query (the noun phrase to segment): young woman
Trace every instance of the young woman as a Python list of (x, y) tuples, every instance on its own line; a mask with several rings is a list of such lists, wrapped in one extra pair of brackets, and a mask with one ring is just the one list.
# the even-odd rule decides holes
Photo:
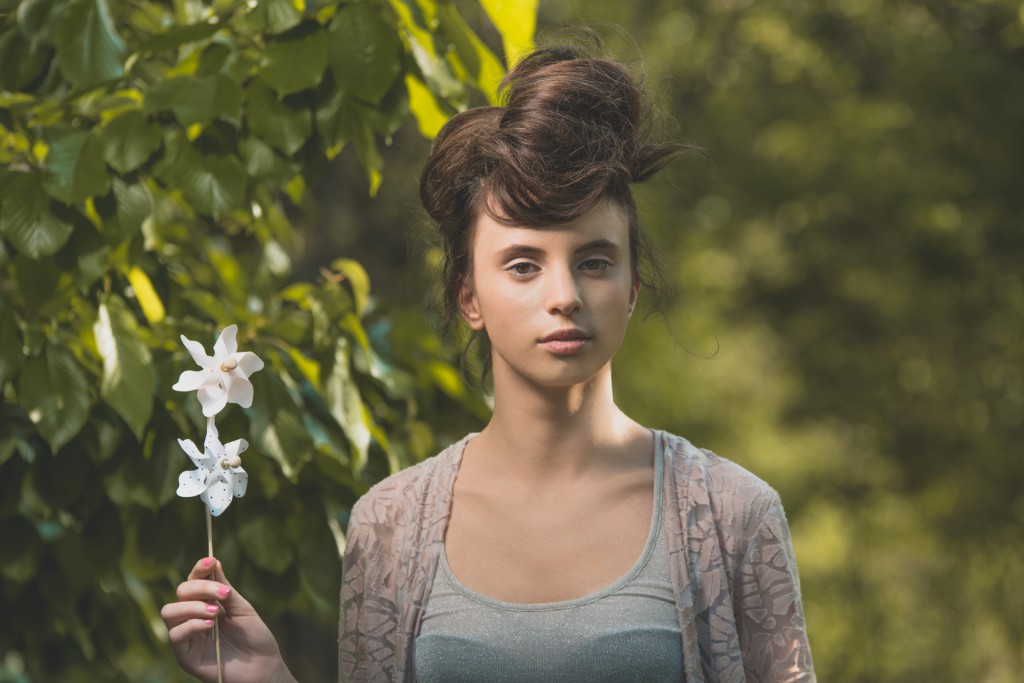
[[(797, 571), (783, 510), (775, 491), (749, 472), (677, 436), (641, 426), (614, 405), (610, 367), (641, 291), (649, 255), (629, 185), (646, 180), (685, 147), (648, 142), (644, 92), (619, 64), (566, 49), (547, 49), (524, 59), (504, 80), (503, 106), (472, 109), (453, 118), (439, 134), (423, 173), (420, 197), (446, 240), (445, 301), (447, 323), (461, 318), (488, 351), (494, 398), (494, 414), (481, 433), (468, 435), (439, 454), (376, 485), (353, 509), (345, 555), (339, 626), (340, 681), (441, 682), (583, 681), (790, 682), (815, 680), (802, 614)], [(213, 615), (220, 613), (226, 680), (291, 680), (272, 636), (247, 602), (231, 589), (215, 559), (199, 562), (163, 613), (175, 652), (184, 669), (208, 682), (216, 679), (210, 636)], [(215, 568), (217, 581), (204, 580)]]

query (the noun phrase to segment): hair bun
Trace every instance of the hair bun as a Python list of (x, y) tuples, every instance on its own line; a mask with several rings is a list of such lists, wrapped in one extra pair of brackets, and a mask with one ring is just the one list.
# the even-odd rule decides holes
[(497, 164), (488, 192), (494, 207), (511, 220), (533, 222), (566, 222), (590, 209), (605, 195), (623, 199), (630, 183), (643, 181), (667, 163), (682, 147), (677, 145), (662, 146), (645, 144), (651, 117), (644, 91), (622, 66), (614, 61), (586, 57), (573, 48), (559, 47), (537, 51), (520, 62), (504, 79), (498, 91), (504, 110), (494, 142), (494, 155), (504, 163)]
[(644, 90), (617, 61), (587, 57), (573, 47), (555, 47), (536, 51), (525, 58), (506, 75), (498, 89), (501, 106), (472, 109), (452, 117), (438, 135), (421, 179), (421, 195), (425, 208), (445, 233), (449, 219), (460, 222), (482, 208), (500, 221), (535, 226), (568, 222), (588, 211), (605, 196), (630, 203), (629, 184), (646, 180), (675, 156), (691, 148), (678, 144), (648, 144), (650, 115)]
[(506, 110), (501, 122), (502, 131), (511, 137), (510, 143), (570, 152), (569, 156), (581, 161), (605, 161), (627, 159), (636, 146), (636, 139), (644, 113), (642, 92), (620, 65), (609, 61), (584, 58), (572, 49), (564, 47), (538, 51), (523, 60), (499, 85), (499, 96)]

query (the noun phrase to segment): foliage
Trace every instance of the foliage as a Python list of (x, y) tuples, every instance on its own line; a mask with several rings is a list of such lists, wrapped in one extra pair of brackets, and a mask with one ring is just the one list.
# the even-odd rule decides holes
[[(204, 422), (196, 402), (169, 389), (189, 361), (178, 339), (180, 333), (209, 345), (220, 326), (237, 321), (241, 345), (258, 353), (269, 365), (255, 380), (252, 410), (227, 409), (223, 431), (247, 436), (253, 447), (244, 460), (252, 480), (246, 499), (215, 524), (216, 554), (265, 615), (307, 614), (333, 632), (347, 510), (378, 478), (431, 454), (487, 417), (487, 406), (460, 382), (451, 351), (438, 341), (417, 311), (390, 309), (371, 295), (369, 278), (358, 261), (336, 257), (315, 282), (293, 281), (290, 253), (296, 241), (289, 217), (311, 209), (306, 187), (325, 175), (330, 161), (351, 143), (375, 194), (383, 177), (378, 137), (388, 140), (411, 115), (423, 135), (432, 136), (449, 114), (492, 92), (503, 65), (448, 2), (431, 0), (329, 2), (315, 6), (291, 0), (235, 1), (7, 0), (0, 3), (0, 320), (0, 606), (6, 624), (0, 635), (0, 680), (162, 680), (172, 668), (157, 610), (205, 547), (202, 506), (174, 498), (177, 476), (188, 464), (175, 439), (202, 438)], [(331, 680), (334, 655), (328, 650), (295, 671), (304, 680)], [(491, 8), (497, 27), (516, 26), (509, 39), (523, 41), (524, 9)]]

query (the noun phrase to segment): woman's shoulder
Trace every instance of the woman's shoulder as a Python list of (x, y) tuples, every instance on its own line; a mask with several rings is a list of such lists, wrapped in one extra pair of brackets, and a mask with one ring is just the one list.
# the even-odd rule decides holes
[(352, 516), (368, 522), (379, 521), (395, 522), (422, 509), (424, 505), (450, 491), (464, 443), (473, 435), (467, 435), (431, 457), (407, 468), (394, 473), (374, 485), (357, 501), (352, 510)]
[[(779, 495), (767, 482), (740, 465), (709, 450), (698, 448), (682, 437), (666, 434), (666, 475), (669, 479), (669, 488), (674, 494), (673, 508), (678, 512), (680, 523), (677, 531), (694, 539), (704, 548), (717, 548), (722, 554), (725, 572), (731, 576), (741, 558), (747, 557), (748, 550), (767, 539), (776, 542), (789, 536), (788, 527)], [(700, 539), (715, 541), (709, 545), (701, 545)]]
[(666, 467), (673, 473), (678, 489), (684, 490), (692, 502), (700, 503), (705, 502), (720, 514), (750, 516), (761, 518), (774, 506), (778, 505), (779, 495), (766, 481), (737, 463), (706, 449), (697, 447), (681, 436), (665, 432)]

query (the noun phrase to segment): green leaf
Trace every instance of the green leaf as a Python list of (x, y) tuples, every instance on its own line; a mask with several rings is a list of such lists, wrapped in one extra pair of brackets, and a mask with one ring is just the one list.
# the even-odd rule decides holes
[(351, 124), (342, 114), (342, 109), (347, 99), (344, 93), (337, 89), (332, 83), (329, 89), (321, 88), (315, 110), (315, 118), (316, 128), (321, 137), (326, 141), (328, 149), (327, 154), (330, 159), (340, 152), (351, 133)]
[(261, 0), (254, 4), (252, 12), (249, 16), (251, 21), (261, 28), (265, 29), (268, 33), (275, 34), (283, 32), (297, 25), (302, 20), (302, 14), (296, 7), (293, 0)]
[(255, 179), (265, 179), (277, 184), (284, 184), (295, 175), (296, 170), (288, 160), (278, 155), (273, 148), (257, 137), (246, 137), (239, 142), (239, 153), (246, 172), (251, 177)]
[(327, 65), (327, 35), (316, 22), (309, 22), (302, 27), (279, 38), (267, 42), (262, 52), (259, 77), (281, 95), (287, 95), (318, 86), (320, 82)]
[(458, 63), (464, 72), (457, 74), (461, 79), (472, 80), (486, 96), (490, 104), (497, 104), (497, 88), (505, 74), (501, 62), (470, 28), (452, 5), (445, 4), (438, 7), (438, 18), (443, 39), (454, 48)]
[(7, 237), (19, 252), (34, 259), (53, 254), (61, 248), (71, 236), (72, 225), (56, 217), (51, 210), (51, 201), (43, 185), (43, 178), (40, 174), (3, 171), (0, 175), (0, 233)]
[[(72, 278), (71, 273), (63, 273), (56, 263), (54, 257), (45, 257), (38, 259), (32, 259), (20, 253), (14, 260), (14, 279), (17, 284), (17, 292), (21, 297), (26, 305), (36, 314), (55, 298), (62, 284), (68, 284)], [(67, 281), (62, 283), (62, 279)]]
[[(220, 73), (227, 75), (230, 70), (225, 70), (225, 66), (229, 63), (229, 59), (237, 57), (238, 52), (223, 42), (212, 42), (202, 50), (193, 75), (197, 77), (211, 76)], [(242, 79), (232, 79), (239, 83)]]
[(33, 49), (31, 42), (23, 36), (15, 26), (11, 26), (5, 31), (0, 34), (0, 89), (12, 91), (19, 91), (24, 89), (36, 79), (49, 62), (50, 53), (44, 48)]
[(339, 258), (332, 262), (331, 268), (345, 276), (345, 280), (349, 285), (353, 293), (357, 314), (362, 316), (369, 298), (370, 288), (370, 279), (364, 267), (356, 260), (345, 258)]
[(24, 362), (23, 347), (20, 330), (15, 317), (13, 308), (5, 298), (0, 297), (0, 384), (14, 377)]
[(205, 76), (176, 78), (154, 84), (146, 94), (144, 106), (146, 112), (171, 111), (182, 126), (187, 127), (197, 123), (205, 127), (216, 118), (235, 119), (239, 117), (242, 95), (241, 86), (223, 73), (214, 73)]
[(90, 405), (89, 384), (73, 354), (67, 348), (48, 343), (42, 355), (29, 361), (20, 375), (18, 387), (19, 403), (37, 427), (41, 436), (48, 441), (55, 453), (79, 432), (86, 422)]
[(76, 258), (76, 275), (75, 282), (78, 288), (84, 291), (93, 285), (108, 270), (110, 249), (107, 243), (96, 229), (92, 223), (82, 221), (82, 225), (78, 226), (71, 240)]
[(109, 245), (113, 246), (131, 238), (139, 232), (144, 221), (152, 213), (153, 205), (149, 191), (142, 182), (129, 185), (116, 176), (112, 180), (112, 193), (95, 201), (95, 208), (100, 218), (101, 230)]
[(49, 131), (47, 142), (50, 148), (46, 158), (46, 165), (50, 175), (47, 188), (51, 196), (67, 204), (80, 202), (89, 197), (101, 196), (107, 194), (110, 188), (110, 179), (104, 160), (104, 146), (98, 135), (93, 132), (66, 128), (56, 128)]
[(446, 61), (438, 57), (418, 41), (414, 36), (410, 35), (408, 39), (411, 52), (415, 61), (421, 72), (426, 83), (430, 86), (431, 90), (444, 99), (460, 101), (465, 98), (465, 91), (461, 82), (455, 77)]
[(163, 111), (171, 111), (175, 105), (180, 90), (184, 89), (193, 77), (179, 77), (156, 81), (145, 93), (143, 108), (146, 113), (157, 113)]
[(124, 74), (123, 62), (127, 54), (125, 44), (114, 28), (106, 0), (73, 0), (65, 7), (58, 20), (54, 36), (59, 68), (67, 79), (75, 86), (83, 89), (92, 87), (107, 81), (119, 78)]
[[(271, 372), (262, 376), (254, 394), (250, 423), (250, 436), (256, 450), (268, 454), (277, 461), (286, 477), (293, 482), (297, 481), (302, 468), (313, 456), (313, 444), (308, 432), (298, 414), (299, 409), (288, 388), (277, 373)], [(273, 355), (265, 359), (276, 366)]]
[(0, 521), (0, 536), (4, 541), (0, 546), (0, 572), (5, 578), (19, 582), (23, 582), (35, 574), (36, 557), (40, 543), (38, 535), (33, 525), (23, 517), (15, 516)]
[(17, 6), (17, 21), (21, 34), (30, 41), (32, 51), (36, 51), (53, 43), (54, 9), (63, 9), (63, 4), (58, 0), (17, 0), (13, 3)]
[(534, 37), (539, 0), (480, 0), (481, 5), (500, 34), (507, 63), (510, 67), (534, 49), (533, 37)]
[(246, 176), (237, 156), (202, 155), (190, 144), (182, 131), (173, 129), (166, 132), (164, 139), (165, 154), (153, 169), (154, 175), (170, 188), (179, 188), (186, 199), (198, 212), (215, 217), (219, 217), (243, 206), (246, 198)]
[(156, 383), (156, 374), (152, 366), (152, 359), (148, 348), (139, 337), (136, 321), (124, 302), (117, 295), (110, 295), (99, 305), (98, 318), (93, 328), (98, 351), (103, 360), (103, 373), (100, 385), (100, 391), (103, 398), (127, 423), (135, 435), (140, 440), (152, 413), (153, 400)]
[(369, 418), (358, 389), (352, 377), (349, 365), (348, 341), (342, 337), (336, 342), (334, 361), (328, 375), (322, 381), (328, 406), (331, 414), (341, 427), (354, 450), (353, 471), (360, 472), (367, 463), (371, 436), (368, 424)]
[[(149, 432), (142, 449), (127, 436), (117, 452), (102, 469), (103, 487), (109, 498), (120, 507), (135, 504), (154, 510), (174, 497), (178, 476), (182, 470), (191, 468), (191, 463), (176, 441), (183, 435), (181, 431), (169, 432), (154, 425), (154, 430)], [(119, 422), (117, 427), (127, 433)]]
[(100, 134), (106, 162), (119, 173), (125, 174), (138, 168), (160, 147), (161, 133), (159, 125), (152, 121), (142, 112), (133, 110), (116, 117), (104, 126)]
[(379, 102), (401, 70), (400, 58), (401, 48), (396, 36), (395, 29), (380, 17), (369, 3), (351, 3), (344, 6), (333, 18), (329, 28), (330, 37), (329, 52), (331, 68), (340, 89), (359, 98), (374, 104)]
[(207, 256), (217, 278), (223, 286), (221, 290), (224, 295), (240, 307), (245, 305), (250, 289), (249, 274), (235, 255), (221, 248), (213, 247), (208, 249)]
[(291, 539), (284, 526), (277, 518), (266, 514), (257, 516), (246, 515), (239, 524), (238, 537), (244, 553), (257, 566), (276, 575), (281, 575), (289, 568), (293, 560), (291, 545)]
[(408, 91), (403, 80), (397, 79), (372, 112), (370, 118), (371, 124), (375, 131), (381, 134), (388, 140), (408, 121), (410, 112)]
[(200, 22), (182, 26), (175, 26), (158, 34), (152, 36), (140, 46), (140, 52), (160, 52), (173, 50), (184, 45), (202, 40), (211, 36), (221, 28), (221, 23)]
[(127, 276), (144, 315), (150, 324), (160, 323), (165, 317), (166, 313), (163, 303), (152, 284), (147, 274), (141, 268), (134, 266), (129, 269)]
[(30, 467), (27, 461), (20, 457), (11, 458), (17, 451), (17, 444), (19, 437), (14, 434), (14, 428), (13, 419), (0, 424), (0, 518), (4, 518), (14, 514), (17, 510), (21, 501), (24, 478)]
[(311, 113), (308, 108), (295, 106), (287, 100), (282, 101), (260, 80), (254, 78), (247, 91), (247, 102), (248, 122), (252, 131), (264, 141), (288, 154), (293, 154), (301, 148), (312, 133), (313, 126)]
[(91, 419), (85, 428), (90, 433), (86, 438), (96, 445), (90, 449), (90, 454), (96, 464), (108, 461), (114, 455), (126, 434), (123, 423), (111, 415), (108, 419)]
[(292, 538), (318, 539), (318, 542), (305, 542), (297, 544), (297, 565), (303, 586), (311, 599), (323, 604), (321, 609), (328, 611), (338, 608), (331, 599), (341, 579), (340, 572), (341, 567), (339, 550), (327, 522), (326, 513), (321, 505), (302, 505), (296, 516), (288, 518)]
[(436, 386), (448, 396), (456, 400), (461, 399), (466, 393), (466, 385), (456, 368), (446, 363), (436, 360), (429, 362), (426, 367), (427, 373), (433, 381)]
[(428, 87), (412, 74), (406, 74), (405, 82), (409, 95), (409, 107), (416, 120), (418, 130), (422, 136), (428, 139), (433, 139), (450, 117), (441, 107), (433, 93)]
[(375, 197), (382, 181), (383, 159), (379, 152), (373, 130), (370, 125), (364, 124), (357, 128), (353, 137), (358, 159), (367, 173), (369, 184), (369, 193), (371, 197)]
[[(392, 0), (392, 6), (398, 16), (404, 39), (425, 81), (436, 94), (445, 99), (463, 101), (465, 93), (463, 85), (452, 73), (447, 61), (439, 56), (434, 48), (434, 35), (425, 26), (436, 29), (436, 17), (426, 18), (422, 7), (414, 0)], [(436, 3), (429, 3), (436, 15)]]

